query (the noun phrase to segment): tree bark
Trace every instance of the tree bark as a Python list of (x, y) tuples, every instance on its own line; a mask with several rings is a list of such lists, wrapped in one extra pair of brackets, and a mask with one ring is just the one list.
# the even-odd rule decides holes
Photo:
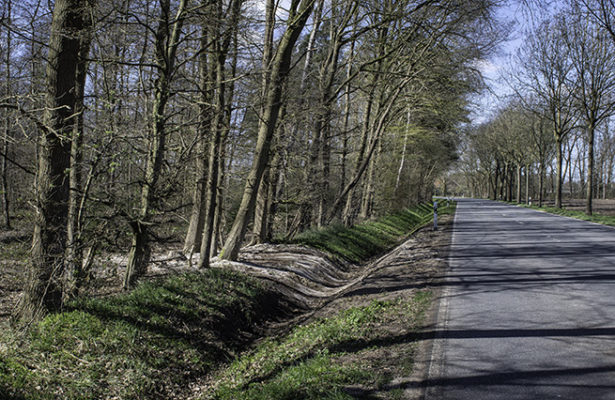
[[(201, 244), (206, 208), (206, 188), (208, 172), (207, 143), (208, 145), (207, 135), (211, 130), (211, 126), (212, 114), (211, 109), (212, 97), (213, 68), (209, 68), (208, 52), (209, 42), (209, 28), (206, 21), (202, 21), (201, 38), (199, 61), (199, 120), (197, 129), (199, 138), (198, 151), (196, 163), (196, 182), (193, 194), (193, 202), (188, 230), (184, 242), (183, 253), (188, 253), (190, 258), (196, 246)], [(202, 4), (206, 13), (210, 0), (203, 0)]]
[[(270, 196), (270, 178), (271, 166), (268, 164), (263, 174), (263, 178), (259, 186), (256, 200), (252, 239), (251, 244), (263, 243), (268, 235), (267, 232), (271, 199)], [(261, 100), (266, 97), (266, 91), (269, 86), (271, 69), (270, 71), (273, 54), (273, 34), (275, 27), (275, 16), (276, 8), (274, 0), (267, 0), (265, 21), (266, 21), (262, 60), (261, 95)], [(308, 41), (308, 50), (307, 55), (308, 63), (311, 56), (310, 49), (310, 45), (313, 44), (313, 34)], [(264, 113), (265, 102), (262, 100), (260, 114)], [(282, 113), (283, 106), (280, 110)]]
[(525, 203), (529, 205), (530, 199), (530, 172), (531, 174), (530, 166), (528, 163), (525, 167)]
[[(375, 81), (377, 78), (375, 76), (373, 84), (365, 105), (365, 111), (363, 117), (364, 118), (363, 122), (361, 140), (353, 173), (353, 178), (357, 177), (364, 160), (370, 134), (370, 121), (374, 98), (373, 93), (375, 89)], [(352, 224), (354, 217), (354, 210), (355, 210), (353, 189), (358, 182), (359, 181), (354, 179), (346, 185), (338, 196), (338, 199), (345, 199), (345, 204), (342, 215), (342, 223), (348, 227)], [(334, 203), (331, 209), (335, 210), (338, 206)]]
[(517, 203), (521, 203), (522, 181), (522, 168), (520, 163), (518, 164), (517, 165), (517, 178), (516, 176), (517, 184), (516, 201)]
[[(4, 224), (7, 229), (11, 229), (10, 207), (9, 188), (9, 175), (8, 160), (10, 148), (10, 139), (11, 134), (9, 117), (7, 114), (5, 118), (4, 136), (2, 150), (2, 160), (0, 166), (0, 177), (2, 185), (0, 189), (2, 192), (2, 207), (4, 218)], [(12, 93), (11, 87), (12, 77), (11, 59), (12, 51), (12, 38), (11, 29), (7, 29), (5, 68), (6, 89), (5, 94), (8, 102)], [(6, 7), (6, 17), (9, 27), (12, 23), (12, 0), (7, 0)]]
[[(218, 4), (218, 11), (216, 16), (215, 33), (216, 37), (214, 43), (216, 65), (215, 100), (214, 117), (212, 123), (212, 140), (210, 144), (207, 189), (207, 204), (204, 228), (200, 250), (199, 268), (209, 268), (209, 261), (216, 238), (214, 229), (216, 208), (219, 195), (219, 172), (221, 149), (224, 134), (227, 125), (225, 115), (227, 110), (226, 103), (233, 100), (226, 98), (226, 91), (227, 87), (225, 66), (235, 29), (236, 30), (243, 0), (233, 0), (229, 5), (230, 15), (223, 13), (222, 6)], [(221, 31), (222, 18), (228, 18), (230, 22), (226, 30)]]
[(23, 296), (18, 310), (20, 319), (25, 322), (39, 317), (49, 311), (61, 308), (64, 265), (67, 239), (67, 225), (69, 190), (69, 180), (66, 175), (70, 168), (70, 141), (65, 139), (70, 137), (75, 122), (76, 89), (84, 85), (77, 80), (86, 76), (77, 73), (84, 61), (79, 58), (81, 35), (87, 34), (91, 30), (90, 8), (94, 2), (86, 0), (56, 0), (54, 7), (49, 41), (48, 60), (46, 75), (46, 99), (45, 126), (40, 136), (36, 185), (36, 206), (37, 210), (34, 229), (31, 262), (29, 266)]
[(555, 208), (562, 208), (562, 163), (563, 159), (562, 144), (562, 140), (561, 136), (556, 134), (556, 145), (557, 149), (556, 164), (556, 175), (555, 198)]
[(67, 258), (66, 256), (67, 280), (64, 295), (66, 299), (76, 296), (85, 279), (83, 267), (83, 247), (81, 235), (80, 206), (83, 194), (82, 181), (83, 155), (82, 151), (84, 130), (84, 97), (87, 68), (87, 59), (91, 42), (91, 35), (89, 31), (80, 36), (79, 53), (79, 61), (76, 72), (76, 82), (74, 90), (76, 95), (74, 110), (74, 119), (71, 139), (69, 181), (70, 188), (69, 193), (67, 230)]
[(545, 170), (544, 165), (542, 162), (539, 167), (539, 207), (543, 207), (544, 195), (544, 184)]

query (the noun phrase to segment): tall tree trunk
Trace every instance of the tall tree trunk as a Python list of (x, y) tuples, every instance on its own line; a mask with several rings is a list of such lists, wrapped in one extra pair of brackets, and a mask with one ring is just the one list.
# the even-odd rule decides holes
[(224, 132), (226, 128), (225, 114), (227, 110), (226, 103), (226, 75), (225, 66), (233, 34), (237, 24), (242, 0), (233, 0), (229, 6), (231, 11), (229, 26), (222, 33), (221, 29), (223, 14), (222, 5), (218, 4), (213, 35), (217, 36), (214, 41), (215, 53), (215, 64), (216, 72), (214, 117), (212, 123), (212, 139), (210, 145), (207, 187), (207, 197), (204, 229), (200, 248), (199, 268), (205, 268), (209, 267), (210, 256), (212, 252), (213, 243), (216, 239), (214, 230), (215, 220), (215, 214), (218, 196), (219, 171), (221, 147)]
[(517, 183), (516, 202), (521, 204), (522, 180), (522, 168), (520, 163), (518, 163), (517, 166), (517, 179), (516, 177)]
[(320, 162), (321, 166), (320, 187), (318, 191), (319, 195), (317, 222), (317, 226), (321, 227), (326, 224), (327, 206), (330, 196), (329, 192), (330, 188), (329, 182), (330, 178), (331, 148), (330, 128), (329, 123), (330, 114), (327, 110), (323, 123), (320, 144)]
[(529, 163), (525, 167), (525, 203), (529, 205), (530, 199), (530, 176), (531, 172)]
[(588, 128), (588, 150), (587, 173), (587, 183), (586, 202), (586, 206), (585, 213), (591, 216), (593, 212), (593, 194), (595, 178), (594, 175), (594, 150), (595, 128), (593, 121), (590, 121)]
[(288, 26), (281, 38), (276, 52), (271, 64), (271, 72), (269, 86), (266, 94), (264, 112), (259, 122), (258, 135), (253, 164), (247, 178), (240, 206), (231, 230), (220, 255), (222, 259), (236, 260), (240, 250), (250, 218), (254, 211), (254, 207), (258, 190), (269, 156), (270, 147), (281, 105), (282, 90), (289, 73), (294, 46), (313, 8), (314, 0), (303, 0), (295, 4), (299, 9), (290, 9)]
[[(350, 44), (350, 48), (347, 57), (345, 93), (344, 94), (344, 116), (342, 132), (342, 146), (341, 163), (340, 167), (341, 171), (340, 184), (339, 192), (343, 191), (347, 179), (346, 175), (348, 151), (349, 129), (350, 116), (351, 92), (352, 63), (351, 61), (354, 56), (356, 39), (353, 39)], [(352, 30), (353, 34), (356, 30), (357, 24), (357, 18), (355, 17)], [(334, 216), (339, 218), (339, 213)]]
[(568, 157), (567, 158), (567, 163), (565, 170), (567, 170), (568, 174), (569, 184), (569, 191), (570, 199), (574, 199), (574, 192), (573, 171), (573, 161), (572, 154), (574, 146), (574, 142), (573, 142), (567, 152)]
[(373, 157), (371, 159), (369, 165), (365, 184), (364, 189), (360, 212), (359, 214), (361, 219), (365, 220), (370, 218), (373, 212), (373, 208), (375, 191), (374, 184), (376, 171), (376, 167), (379, 156), (381, 151), (382, 145), (382, 141), (379, 141), (379, 143)]
[[(0, 177), (2, 185), (0, 189), (2, 192), (2, 207), (4, 218), (4, 224), (7, 229), (11, 229), (10, 207), (9, 188), (9, 175), (8, 160), (10, 148), (10, 139), (11, 133), (8, 110), (5, 119), (4, 135), (2, 149), (2, 160), (0, 164)], [(11, 86), (12, 78), (11, 58), (12, 52), (12, 33), (10, 28), (7, 28), (5, 67), (6, 88), (5, 93), (8, 102), (12, 94)], [(6, 5), (6, 16), (7, 26), (11, 26), (12, 22), (12, 0), (7, 0)]]
[(83, 86), (84, 82), (78, 82), (78, 77), (86, 77), (77, 73), (84, 61), (79, 58), (81, 40), (80, 36), (89, 32), (91, 28), (91, 17), (90, 8), (93, 2), (86, 0), (56, 0), (53, 13), (47, 61), (46, 84), (47, 89), (46, 100), (45, 123), (40, 139), (36, 183), (36, 203), (37, 211), (34, 229), (31, 261), (19, 309), (19, 317), (23, 322), (39, 317), (45, 312), (59, 309), (62, 303), (62, 292), (68, 209), (69, 191), (69, 180), (66, 174), (70, 167), (70, 141), (63, 139), (71, 136), (75, 121), (76, 88)]
[(219, 158), (221, 150), (224, 110), (225, 94), (224, 67), (226, 55), (219, 54), (218, 57), (216, 79), (216, 90), (217, 96), (214, 119), (212, 125), (212, 138), (210, 145), (207, 186), (206, 195), (206, 207), (205, 220), (200, 248), (200, 257), (198, 267), (203, 268), (209, 267), (210, 254), (213, 240), (215, 240), (214, 233), (215, 210), (218, 196)]
[(369, 150), (365, 153), (365, 157), (361, 164), (357, 164), (357, 168), (353, 177), (341, 193), (333, 203), (326, 220), (327, 224), (336, 214), (338, 209), (347, 197), (345, 196), (352, 196), (351, 192), (359, 182), (363, 175), (379, 143), (389, 117), (392, 108), (408, 81), (407, 79), (400, 84), (394, 90), (386, 99), (386, 104), (382, 107), (378, 106), (379, 112), (374, 122), (369, 130), (371, 139)]
[(397, 198), (397, 194), (405, 162), (405, 158), (407, 149), (407, 143), (409, 134), (410, 116), (410, 111), (407, 111), (406, 122), (406, 132), (405, 130), (403, 145), (402, 150), (402, 154), (396, 178), (396, 181), (394, 191), (394, 202)]
[(556, 148), (557, 152), (556, 161), (556, 175), (555, 198), (555, 208), (562, 208), (562, 163), (563, 159), (562, 144), (562, 140), (561, 136), (556, 134)]
[[(233, 103), (235, 91), (235, 81), (237, 74), (238, 52), (239, 54), (238, 39), (239, 30), (233, 29), (233, 51), (230, 75), (231, 78), (228, 84), (226, 107), (224, 121), (224, 129), (220, 146), (219, 163), (219, 170), (216, 195), (217, 197), (213, 228), (212, 229), (212, 244), (210, 253), (210, 257), (214, 256), (222, 245), (222, 229), (224, 214), (225, 188), (227, 166), (226, 155), (231, 131), (233, 111)], [(228, 161), (229, 169), (232, 163), (232, 151)]]
[[(308, 164), (305, 169), (306, 173), (306, 179), (305, 186), (308, 191), (299, 209), (299, 213), (293, 228), (291, 234), (296, 230), (301, 231), (308, 229), (312, 224), (315, 205), (318, 201), (321, 187), (318, 183), (319, 169), (318, 170), (319, 152), (322, 146), (322, 109), (317, 109), (314, 121), (315, 128), (311, 131), (311, 145), (309, 145), (309, 155)], [(316, 35), (319, 31), (324, 1), (320, 0), (314, 14), (315, 23), (308, 40), (308, 50), (302, 73), (302, 77), (300, 87), (300, 94), (305, 93), (307, 82), (307, 78), (311, 68), (313, 55), (315, 48)], [(321, 107), (322, 101), (322, 90), (321, 97), (316, 107)], [(307, 133), (306, 138), (310, 144), (310, 133)], [(300, 98), (300, 105), (304, 104), (303, 95)], [(296, 132), (291, 136), (294, 137)]]
[(508, 189), (509, 185), (508, 184), (509, 174), (508, 167), (508, 163), (505, 163), (503, 173), (502, 173), (501, 198), (505, 201), (509, 201), (508, 193)]
[[(255, 244), (264, 242), (267, 235), (269, 205), (271, 200), (269, 197), (270, 191), (270, 175), (271, 167), (268, 163), (265, 170), (257, 192), (257, 197), (255, 207), (253, 230), (253, 235), (251, 244)], [(273, 55), (273, 35), (275, 27), (275, 20), (276, 6), (274, 0), (267, 0), (266, 6), (265, 27), (265, 36), (263, 45), (261, 86), (261, 99), (266, 98), (266, 91), (269, 86), (271, 71), (271, 63)], [(308, 49), (307, 58), (311, 58), (310, 48), (310, 44), (312, 40), (312, 35), (308, 41)], [(264, 113), (265, 102), (262, 100), (261, 104), (260, 115)]]
[(80, 36), (79, 62), (76, 72), (76, 82), (74, 90), (76, 95), (74, 112), (75, 114), (71, 139), (69, 181), (70, 188), (69, 193), (67, 230), (67, 280), (64, 296), (68, 298), (75, 296), (82, 285), (85, 278), (83, 268), (83, 247), (81, 240), (80, 204), (82, 203), (82, 180), (83, 156), (82, 152), (84, 129), (84, 97), (87, 68), (87, 61), (91, 40), (90, 31)]
[[(208, 50), (210, 37), (209, 32), (208, 21), (202, 21), (199, 63), (199, 96), (200, 100), (199, 109), (199, 120), (197, 129), (198, 140), (199, 140), (196, 164), (196, 180), (193, 195), (193, 201), (188, 230), (184, 242), (183, 251), (191, 256), (196, 246), (199, 246), (202, 241), (202, 236), (206, 210), (206, 189), (208, 170), (207, 145), (209, 144), (207, 134), (211, 132), (212, 110), (211, 112), (212, 96), (212, 83), (214, 80), (214, 69), (208, 67)], [(201, 0), (205, 13), (211, 0)]]
[(508, 166), (508, 170), (507, 183), (508, 181), (507, 190), (507, 201), (512, 202), (513, 200), (513, 196), (514, 172), (512, 166)]
[(544, 195), (544, 184), (545, 170), (544, 165), (541, 161), (539, 168), (539, 207), (543, 207)]
[(181, 0), (175, 17), (171, 23), (170, 6), (170, 0), (160, 0), (161, 16), (156, 32), (155, 49), (155, 59), (157, 74), (154, 87), (154, 95), (152, 109), (152, 124), (144, 180), (141, 190), (140, 201), (140, 206), (137, 217), (130, 222), (132, 233), (132, 239), (123, 286), (125, 290), (131, 288), (139, 277), (145, 273), (150, 259), (150, 229), (152, 213), (152, 205), (160, 173), (163, 163), (166, 146), (166, 106), (171, 94), (169, 88), (172, 74), (175, 68), (176, 53), (179, 42), (179, 38), (184, 20), (184, 14), (187, 0)]
[[(370, 135), (370, 123), (371, 113), (374, 101), (373, 93), (375, 88), (375, 77), (374, 79), (374, 83), (367, 99), (365, 106), (365, 111), (363, 117), (361, 140), (353, 173), (355, 177), (357, 176), (365, 157), (365, 154)], [(358, 181), (346, 192), (345, 203), (342, 215), (342, 221), (344, 225), (349, 226), (353, 223), (355, 209), (354, 200), (354, 195), (353, 191), (354, 187)], [(344, 193), (344, 188), (338, 197), (341, 198)], [(335, 210), (335, 203), (333, 207)]]
[(492, 200), (497, 200), (498, 192), (498, 186), (499, 174), (500, 166), (499, 168), (499, 163), (496, 159), (496, 164), (494, 178), (493, 191), (492, 196)]

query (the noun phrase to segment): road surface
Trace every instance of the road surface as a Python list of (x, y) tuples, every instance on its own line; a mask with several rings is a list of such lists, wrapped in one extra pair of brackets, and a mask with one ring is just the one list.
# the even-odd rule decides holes
[(427, 400), (534, 399), (615, 400), (615, 229), (504, 204), (481, 200), (459, 200), (451, 248), (450, 269), (444, 284), (428, 379), (424, 382)]

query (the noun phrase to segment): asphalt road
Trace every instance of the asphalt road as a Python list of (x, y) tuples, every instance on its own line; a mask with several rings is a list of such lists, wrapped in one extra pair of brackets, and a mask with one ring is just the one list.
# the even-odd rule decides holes
[(427, 400), (534, 399), (615, 400), (615, 229), (494, 202), (479, 200), (459, 200), (452, 241), (450, 267), (443, 289), (428, 379), (424, 382)]

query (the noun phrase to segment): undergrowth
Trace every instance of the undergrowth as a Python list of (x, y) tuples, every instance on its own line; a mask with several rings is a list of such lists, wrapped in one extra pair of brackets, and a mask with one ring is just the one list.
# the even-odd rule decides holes
[[(244, 275), (218, 269), (210, 269), (202, 272), (187, 273), (142, 283), (132, 292), (105, 298), (85, 298), (70, 303), (63, 312), (49, 315), (23, 332), (0, 328), (0, 399), (131, 399), (172, 398), (186, 390), (194, 379), (213, 373), (231, 360), (255, 338), (254, 328), (264, 321), (278, 316), (283, 312), (282, 299), (256, 280)], [(419, 296), (409, 301), (375, 302), (367, 307), (350, 309), (333, 318), (319, 320), (293, 330), (291, 334), (280, 340), (265, 340), (253, 352), (236, 360), (220, 377), (220, 384), (215, 393), (216, 399), (349, 399), (343, 387), (349, 383), (373, 379), (358, 365), (348, 365), (337, 361), (349, 351), (360, 351), (362, 344), (384, 334), (377, 328), (385, 318), (405, 318), (410, 322), (418, 319), (427, 301)], [(410, 233), (432, 220), (432, 206), (426, 204), (349, 228), (338, 226), (302, 234), (294, 241), (321, 249), (336, 257), (355, 262), (362, 262), (389, 249)], [(443, 214), (451, 210), (442, 204), (439, 211)]]
[[(431, 221), (433, 216), (433, 209), (431, 204), (421, 204), (415, 207), (403, 210), (396, 213), (349, 227), (341, 225), (333, 225), (325, 228), (303, 232), (293, 239), (291, 243), (301, 244), (316, 248), (326, 252), (337, 258), (355, 263), (359, 263), (381, 254), (397, 244), (403, 238)], [(439, 214), (449, 213), (452, 206), (447, 202), (443, 202), (439, 208)]]
[(275, 298), (256, 281), (238, 274), (216, 269), (203, 272), (178, 275), (160, 281), (146, 282), (128, 294), (105, 299), (88, 299), (72, 303), (65, 312), (49, 315), (21, 337), (7, 330), (0, 335), (0, 398), (47, 399), (83, 399), (116, 398), (125, 399), (166, 398), (181, 390), (186, 383), (209, 372), (222, 361), (232, 359), (235, 350), (240, 348), (247, 333), (257, 322), (276, 310)]
[(343, 359), (350, 354), (361, 359), (363, 354), (373, 349), (376, 344), (383, 346), (393, 346), (400, 332), (394, 334), (386, 329), (388, 322), (395, 321), (401, 323), (407, 330), (406, 335), (409, 341), (413, 340), (411, 335), (420, 325), (431, 298), (431, 292), (423, 291), (416, 294), (413, 298), (388, 301), (374, 301), (366, 306), (347, 309), (332, 317), (318, 319), (306, 325), (296, 327), (287, 335), (281, 338), (264, 340), (255, 349), (236, 360), (216, 378), (216, 384), (211, 393), (202, 398), (212, 400), (266, 400), (289, 399), (352, 399), (346, 388), (351, 385), (370, 385), (376, 382), (386, 383), (392, 378), (359, 363), (346, 363)]

